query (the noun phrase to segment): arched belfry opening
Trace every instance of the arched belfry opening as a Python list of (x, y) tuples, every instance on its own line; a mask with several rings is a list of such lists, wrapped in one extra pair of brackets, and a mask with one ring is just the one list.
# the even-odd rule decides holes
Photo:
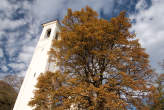
[(51, 29), (48, 29), (46, 32), (46, 38), (49, 38), (51, 34)]
[(56, 32), (55, 39), (56, 40), (58, 40), (59, 36), (59, 32)]

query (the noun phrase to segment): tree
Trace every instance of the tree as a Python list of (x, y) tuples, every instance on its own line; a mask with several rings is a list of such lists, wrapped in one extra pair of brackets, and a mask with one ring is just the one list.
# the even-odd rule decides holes
[[(164, 108), (164, 73), (160, 73), (162, 74), (157, 74), (155, 78), (156, 78), (154, 83), (155, 87), (155, 88), (151, 95), (149, 103), (150, 107), (151, 110), (163, 110)], [(160, 64), (161, 68), (164, 69), (164, 59)]]
[(59, 71), (53, 73), (49, 72), (41, 75), (36, 86), (38, 88), (35, 92), (35, 96), (29, 104), (32, 106), (35, 106), (35, 110), (44, 109), (44, 110), (53, 109), (68, 109), (73, 106), (80, 109), (95, 110), (125, 110), (129, 108), (134, 107), (137, 109), (142, 110), (142, 109), (146, 110), (146, 106), (144, 105), (143, 98), (146, 97), (152, 88), (152, 85), (149, 84), (149, 79), (152, 77), (153, 73), (149, 65), (148, 56), (144, 51), (144, 47), (143, 49), (134, 35), (128, 31), (131, 26), (130, 21), (126, 16), (125, 12), (121, 12), (119, 16), (113, 18), (109, 21), (98, 17), (98, 14), (89, 7), (84, 8), (86, 9), (81, 9), (81, 11), (76, 11), (72, 12), (70, 8), (67, 13), (62, 22), (63, 24), (61, 30), (60, 36), (60, 40), (54, 40), (53, 43), (54, 48), (52, 48), (50, 52), (52, 59), (50, 60), (56, 62), (60, 69)]
[(150, 104), (151, 106), (150, 105), (151, 110), (163, 110), (164, 108), (164, 74), (160, 74), (162, 75), (159, 75), (155, 83), (156, 84), (156, 88), (152, 95), (151, 100), (152, 98), (152, 103)]
[(13, 87), (12, 87), (8, 84), (5, 82), (1, 80), (0, 81), (0, 110), (12, 110), (13, 107), (17, 96), (17, 94)]
[(2, 79), (11, 86), (12, 86), (18, 93), (21, 86), (23, 81), (23, 77), (21, 76), (16, 75), (18, 74), (12, 74), (14, 75), (9, 74), (11, 75), (7, 75)]

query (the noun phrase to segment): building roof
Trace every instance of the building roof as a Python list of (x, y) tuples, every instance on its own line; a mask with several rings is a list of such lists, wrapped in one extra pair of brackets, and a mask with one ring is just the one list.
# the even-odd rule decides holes
[(57, 23), (60, 25), (61, 25), (58, 19), (50, 21), (49, 21), (45, 23), (42, 24), (43, 27), (50, 24)]

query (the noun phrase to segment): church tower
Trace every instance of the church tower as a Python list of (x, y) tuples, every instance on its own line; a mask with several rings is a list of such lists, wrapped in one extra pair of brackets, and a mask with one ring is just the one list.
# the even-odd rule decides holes
[(35, 90), (35, 86), (37, 82), (37, 79), (40, 74), (45, 72), (48, 71), (55, 71), (55, 65), (54, 63), (52, 67), (52, 63), (48, 61), (50, 57), (48, 53), (52, 46), (52, 41), (54, 40), (58, 40), (59, 35), (58, 34), (59, 30), (60, 32), (60, 25), (58, 21), (57, 20), (42, 24), (43, 28), (42, 33), (39, 40), (34, 52), (32, 59), (27, 71), (23, 82), (19, 93), (17, 97), (16, 102), (14, 106), (13, 110), (32, 110), (32, 107), (28, 106), (28, 103), (34, 95), (33, 92)]

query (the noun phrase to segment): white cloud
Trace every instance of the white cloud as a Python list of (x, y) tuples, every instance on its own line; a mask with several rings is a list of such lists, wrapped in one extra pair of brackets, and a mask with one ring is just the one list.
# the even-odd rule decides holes
[(1, 48), (0, 49), (0, 58), (4, 57), (3, 56), (3, 52)]
[(148, 6), (146, 1), (144, 0), (140, 0), (137, 4), (135, 8), (137, 9), (135, 10), (143, 10)]
[(24, 64), (25, 62), (28, 66), (30, 60), (31, 60), (33, 52), (35, 48), (36, 47), (32, 46), (34, 47), (30, 46), (25, 47), (27, 46), (23, 47), (23, 48), (18, 57), (20, 61), (24, 61)]
[(1, 66), (2, 71), (7, 72), (8, 70), (8, 68), (4, 65)]
[(62, 17), (66, 14), (68, 8), (72, 8), (74, 10), (81, 10), (79, 9), (86, 7), (84, 6), (88, 5), (98, 12), (103, 11), (105, 15), (106, 14), (110, 14), (112, 11), (113, 6), (114, 4), (114, 0), (103, 0), (103, 2), (99, 0), (45, 0), (47, 1), (43, 0), (36, 0), (36, 1), (33, 6), (33, 13), (36, 18), (37, 19), (41, 21), (42, 22), (47, 19), (49, 18), (53, 18)]
[[(26, 69), (27, 68), (25, 64), (27, 64), (27, 59), (25, 60), (19, 59), (19, 57), (18, 57), (23, 46), (27, 45), (31, 43), (35, 43), (33, 41), (37, 41), (35, 40), (31, 41), (33, 33), (37, 33), (35, 32), (31, 33), (25, 29), (29, 28), (23, 29), (26, 25), (29, 25), (29, 23), (32, 23), (32, 16), (30, 12), (32, 11), (31, 4), (31, 2), (27, 1), (19, 1), (16, 3), (11, 3), (10, 1), (6, 0), (1, 0), (0, 7), (0, 25), (1, 23), (0, 30), (0, 46), (3, 46), (0, 48), (4, 50), (5, 53), (5, 56), (3, 54), (4, 54), (2, 50), (0, 50), (1, 57), (3, 55), (3, 57), (3, 58), (0, 63), (0, 68), (1, 73), (0, 74), (9, 74), (10, 71), (13, 70), (22, 71)], [(23, 17), (19, 19), (15, 19), (14, 16), (17, 17), (17, 16), (19, 17), (17, 10), (21, 10), (19, 12), (22, 16)], [(31, 53), (26, 53), (31, 55), (33, 54)], [(33, 31), (32, 28), (31, 31)], [(29, 58), (28, 60), (30, 60)], [(0, 75), (2, 76), (4, 75)], [(21, 63), (22, 62), (24, 63)], [(11, 68), (8, 68), (9, 67)]]
[(160, 62), (162, 58), (163, 59), (164, 59), (163, 54), (164, 56), (164, 48), (163, 50), (164, 44), (164, 19), (164, 10), (161, 8), (164, 7), (164, 1), (162, 0), (152, 0), (152, 5), (150, 8), (146, 9), (145, 8), (146, 5), (144, 0), (141, 0), (136, 7), (136, 8), (139, 12), (139, 13), (131, 15), (131, 19), (135, 19), (136, 21), (136, 23), (134, 23), (131, 29), (131, 30), (135, 30), (138, 38), (139, 38), (141, 43), (143, 47), (145, 47), (150, 56), (151, 63), (153, 67), (157, 69), (158, 71), (160, 70), (159, 67), (158, 62)]
[(10, 66), (13, 70), (18, 71), (26, 69), (25, 68), (25, 64), (23, 63), (11, 63), (7, 65)]
[(1, 22), (0, 30), (5, 29), (14, 29), (21, 26), (25, 24), (25, 21), (23, 19), (19, 20), (14, 20), (6, 19), (2, 19)]

